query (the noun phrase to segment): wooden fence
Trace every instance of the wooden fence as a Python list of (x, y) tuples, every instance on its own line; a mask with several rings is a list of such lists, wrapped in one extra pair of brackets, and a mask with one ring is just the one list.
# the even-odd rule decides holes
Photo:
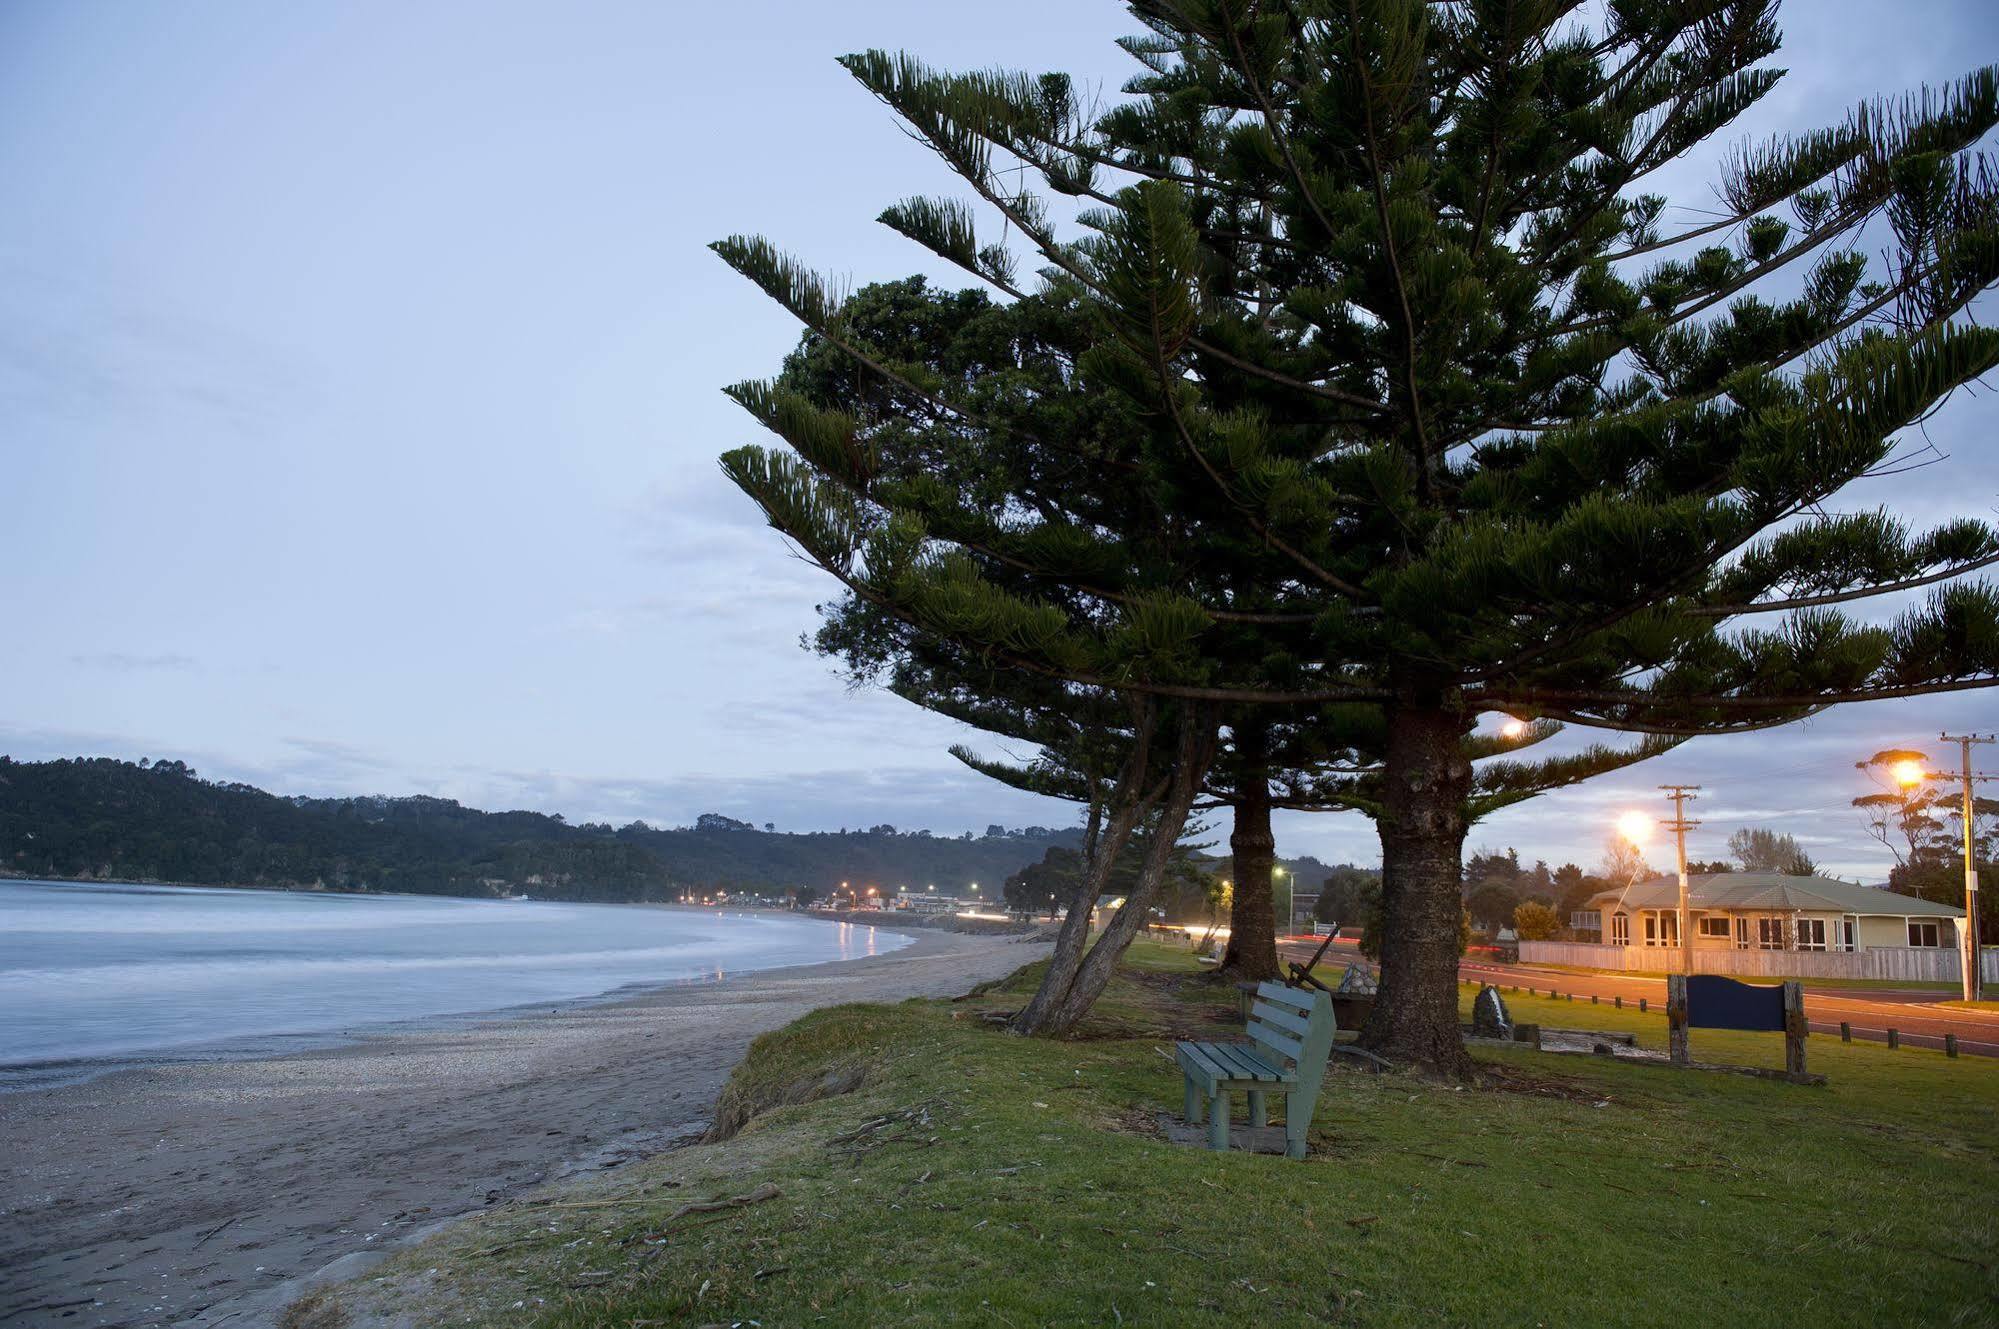
[[(1853, 978), (1935, 982), (1941, 985), (1960, 983), (1960, 962), (1956, 948), (1873, 948), (1850, 952), (1744, 950), (1695, 947), (1693, 954), (1694, 972), (1769, 978)], [(1679, 972), (1681, 964), (1679, 948), (1522, 940), (1518, 947), (1521, 962), (1645, 972)], [(1981, 952), (1980, 969), (1982, 982), (1999, 982), (1999, 947), (1984, 947)]]

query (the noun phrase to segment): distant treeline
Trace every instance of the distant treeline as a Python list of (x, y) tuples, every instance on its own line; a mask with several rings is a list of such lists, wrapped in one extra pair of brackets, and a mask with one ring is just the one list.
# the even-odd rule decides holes
[(281, 797), (245, 784), (207, 781), (181, 761), (130, 762), (98, 757), (22, 763), (0, 755), (0, 870), (26, 877), (154, 880), (184, 883), (468, 895), (528, 894), (578, 900), (671, 900), (687, 889), (826, 894), (844, 881), (961, 893), (975, 880), (990, 891), (1053, 844), (1081, 844), (1081, 831), (992, 826), (984, 837), (943, 838), (884, 825), (841, 832), (782, 834), (718, 814), (705, 814), (689, 828), (567, 823), (561, 816), (521, 811), (489, 813), (426, 796), (325, 799)]

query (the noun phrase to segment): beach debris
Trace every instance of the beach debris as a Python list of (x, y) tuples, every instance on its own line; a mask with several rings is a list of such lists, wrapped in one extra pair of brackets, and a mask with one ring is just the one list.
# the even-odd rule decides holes
[(239, 1219), (241, 1214), (231, 1216), (207, 1231), (194, 1243), (192, 1249), (198, 1249), (210, 1239)]
[(926, 1100), (896, 1112), (873, 1118), (826, 1141), (826, 1148), (847, 1148), (855, 1160), (864, 1153), (888, 1144), (905, 1143), (921, 1149), (939, 1143), (940, 1137), (928, 1133), (933, 1125), (930, 1108), (939, 1104), (941, 1100)]
[(762, 1203), (780, 1196), (782, 1191), (775, 1184), (766, 1182), (758, 1186), (746, 1194), (709, 1201), (684, 1204), (662, 1221), (660, 1230), (646, 1235), (642, 1240), (651, 1241), (664, 1240), (668, 1234), (662, 1229), (691, 1214), (722, 1212)]

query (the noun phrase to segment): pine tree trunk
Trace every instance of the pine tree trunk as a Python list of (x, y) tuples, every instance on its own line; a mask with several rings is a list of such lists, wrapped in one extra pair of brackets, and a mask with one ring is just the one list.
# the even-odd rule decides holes
[(1274, 850), (1267, 768), (1268, 731), (1261, 724), (1245, 723), (1234, 727), (1237, 767), (1233, 780), (1236, 795), (1231, 839), (1233, 894), (1229, 941), (1218, 972), (1234, 979), (1256, 981), (1276, 979), (1280, 972), (1277, 953), (1273, 882)]
[(1476, 1070), (1463, 1044), (1458, 1015), (1458, 966), (1461, 955), (1461, 873), (1471, 769), (1460, 748), (1463, 726), (1459, 716), (1433, 700), (1396, 702), (1389, 713), (1382, 814), (1377, 823), (1383, 854), (1383, 928), (1379, 992), (1361, 1044), (1382, 1055), (1451, 1080), (1473, 1079)]
[(1018, 1019), (1014, 1028), (1047, 1036), (1063, 1036), (1075, 1027), (1100, 998), (1120, 959), (1149, 915), (1212, 755), (1214, 731), (1213, 719), (1200, 707), (1182, 719), (1180, 741), (1172, 783), (1148, 835), (1147, 850), (1136, 884), (1101, 936), (1078, 967), (1066, 994), (1033, 1029), (1023, 1029)]
[(1069, 993), (1084, 958), (1091, 915), (1133, 833), (1163, 791), (1156, 787), (1146, 789), (1151, 782), (1150, 761), (1151, 724), (1149, 710), (1135, 736), (1133, 749), (1112, 790), (1110, 813), (1101, 833), (1086, 841), (1088, 852), (1082, 874), (1068, 903), (1049, 964), (1033, 997), (1014, 1017), (1010, 1028), (1021, 1034), (1037, 1034)]

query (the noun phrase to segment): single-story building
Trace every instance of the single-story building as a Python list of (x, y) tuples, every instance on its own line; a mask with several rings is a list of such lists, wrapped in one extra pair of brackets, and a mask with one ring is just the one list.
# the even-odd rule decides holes
[[(1744, 872), (1689, 875), (1688, 921), (1695, 949), (1788, 950), (1846, 952), (1879, 948), (1956, 948), (1963, 908), (1820, 876)], [(1678, 877), (1661, 876), (1633, 884), (1628, 890), (1602, 892), (1587, 901), (1605, 944), (1670, 948), (1678, 944)]]

